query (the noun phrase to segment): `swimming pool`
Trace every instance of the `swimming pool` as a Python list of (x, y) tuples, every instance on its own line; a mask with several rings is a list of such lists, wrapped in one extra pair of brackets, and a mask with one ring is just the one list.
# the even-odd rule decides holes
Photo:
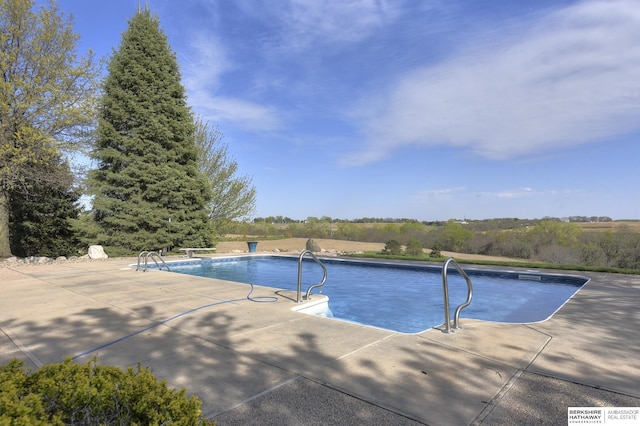
[[(442, 289), (441, 266), (403, 264), (384, 262), (322, 258), (329, 274), (322, 293), (329, 297), (329, 308), (334, 318), (391, 330), (403, 333), (416, 333), (443, 324), (444, 308)], [(461, 317), (509, 323), (525, 323), (542, 321), (550, 317), (588, 281), (587, 277), (569, 275), (475, 269), (464, 267), (473, 283), (474, 295), (471, 305), (462, 311)], [(241, 256), (228, 258), (216, 258), (170, 265), (172, 272), (253, 284), (296, 291), (298, 261), (297, 257), (285, 256)], [(467, 292), (466, 282), (453, 268), (448, 273), (451, 315), (457, 306), (465, 301)], [(302, 286), (303, 291), (323, 278), (321, 267), (306, 257), (303, 264)]]

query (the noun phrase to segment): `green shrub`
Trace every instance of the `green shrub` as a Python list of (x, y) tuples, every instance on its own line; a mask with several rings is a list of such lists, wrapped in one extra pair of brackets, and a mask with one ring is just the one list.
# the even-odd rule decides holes
[(419, 257), (423, 255), (423, 249), (421, 244), (417, 239), (413, 238), (412, 238), (407, 242), (406, 249), (406, 253), (411, 256)]
[(129, 368), (125, 371), (113, 366), (98, 366), (95, 359), (85, 365), (73, 363), (70, 358), (61, 363), (45, 365), (34, 373), (24, 371), (23, 362), (15, 359), (0, 368), (0, 424), (15, 425), (103, 425), (107, 424), (152, 425), (166, 424), (181, 425), (215, 425), (214, 421), (202, 418), (200, 409), (201, 403), (196, 396), (187, 397), (185, 388), (179, 391), (168, 388), (165, 380), (159, 381), (148, 368)]
[(434, 258), (438, 258), (442, 257), (439, 245), (434, 245), (432, 248), (430, 254), (429, 252), (429, 257)]
[(397, 255), (401, 255), (402, 253), (402, 249), (401, 245), (398, 241), (394, 240), (390, 240), (386, 242), (385, 247), (382, 252), (386, 254)]

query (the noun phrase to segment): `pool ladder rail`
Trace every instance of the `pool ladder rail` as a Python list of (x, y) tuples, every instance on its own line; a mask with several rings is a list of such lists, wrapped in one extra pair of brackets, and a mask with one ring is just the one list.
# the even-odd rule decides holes
[(444, 333), (451, 333), (455, 330), (452, 330), (450, 317), (449, 304), (448, 280), (447, 273), (449, 265), (453, 265), (460, 274), (466, 281), (468, 290), (466, 301), (455, 309), (453, 329), (460, 329), (459, 320), (460, 311), (471, 303), (473, 295), (473, 289), (471, 280), (457, 262), (452, 258), (450, 258), (445, 261), (442, 270), (443, 291), (444, 297), (444, 308), (445, 326)]
[[(154, 261), (159, 270), (162, 270), (163, 265), (170, 273), (170, 269), (169, 267), (160, 256), (158, 252), (154, 251), (142, 251), (138, 256), (137, 260), (137, 264), (136, 271), (142, 270), (143, 272), (147, 272), (149, 258)], [(144, 259), (144, 262), (141, 260)]]
[[(320, 265), (323, 271), (323, 276), (322, 280), (318, 283), (309, 287), (306, 293), (304, 300), (309, 300), (311, 291), (316, 288), (321, 288), (325, 284), (327, 277), (327, 270), (325, 266), (315, 255), (312, 251), (308, 250), (301, 251), (298, 261), (298, 273), (297, 290), (297, 294), (296, 303), (300, 303), (303, 299), (302, 298), (302, 262), (305, 255), (310, 255), (315, 262)], [(321, 289), (319, 293), (323, 293)]]

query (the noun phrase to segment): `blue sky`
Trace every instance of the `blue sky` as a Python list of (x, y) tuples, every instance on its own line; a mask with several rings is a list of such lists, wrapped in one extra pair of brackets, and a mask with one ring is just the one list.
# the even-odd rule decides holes
[(639, 0), (538, 0), (534, 2), (483, 0), (146, 0), (112, 0), (108, 1), (58, 0), (59, 8), (74, 17), (82, 52), (91, 47), (99, 56), (110, 56), (140, 2), (156, 13), (180, 64), (192, 111), (220, 128), (242, 174), (251, 176), (258, 192), (255, 217), (282, 215), (298, 219), (325, 216), (346, 219), (365, 217), (404, 217), (422, 220), (475, 219), (506, 217), (530, 218), (603, 215), (618, 219), (640, 218), (639, 178), (640, 160), (640, 6)]

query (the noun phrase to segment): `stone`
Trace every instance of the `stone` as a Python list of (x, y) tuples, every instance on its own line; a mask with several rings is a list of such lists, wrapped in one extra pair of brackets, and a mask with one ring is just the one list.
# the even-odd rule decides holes
[(55, 259), (56, 262), (63, 262), (67, 261), (67, 258), (64, 256), (60, 256)]
[(88, 254), (89, 258), (93, 260), (97, 260), (108, 259), (108, 256), (104, 251), (103, 247), (100, 245), (93, 245), (88, 247)]
[(15, 256), (13, 256), (8, 258), (7, 257), (6, 262), (11, 263), (18, 263), (18, 258)]
[(316, 253), (321, 252), (321, 248), (320, 247), (315, 241), (315, 240), (310, 238), (310, 239), (307, 240), (306, 245), (306, 249), (312, 251), (310, 252)]

